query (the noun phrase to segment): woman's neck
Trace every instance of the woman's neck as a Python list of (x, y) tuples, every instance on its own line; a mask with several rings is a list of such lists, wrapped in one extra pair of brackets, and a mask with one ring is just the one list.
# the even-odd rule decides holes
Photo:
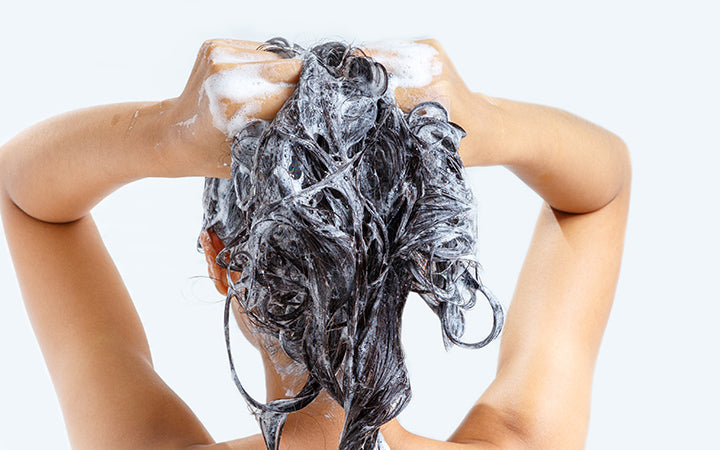
[[(283, 429), (281, 441), (284, 448), (286, 443), (291, 445), (288, 448), (321, 448), (336, 449), (343, 427), (345, 415), (343, 408), (326, 392), (322, 391), (312, 403), (298, 412), (289, 414)], [(289, 366), (288, 361), (275, 361), (277, 357), (270, 358), (265, 351), (261, 351), (265, 370), (266, 382), (267, 401), (283, 398), (291, 398), (297, 394), (306, 381), (306, 374), (297, 370), (287, 369)]]
[[(298, 412), (289, 414), (282, 431), (280, 449), (308, 448), (319, 449), (337, 449), (344, 424), (345, 414), (343, 409), (326, 391), (322, 391), (312, 403)], [(277, 352), (271, 357), (264, 347), (261, 352), (265, 372), (266, 384), (266, 401), (282, 398), (292, 398), (301, 390), (305, 383), (307, 376), (305, 371), (294, 367), (293, 362), (283, 353)], [(399, 443), (405, 440), (409, 434), (399, 423), (396, 418), (381, 427), (381, 432), (391, 448), (397, 447)]]

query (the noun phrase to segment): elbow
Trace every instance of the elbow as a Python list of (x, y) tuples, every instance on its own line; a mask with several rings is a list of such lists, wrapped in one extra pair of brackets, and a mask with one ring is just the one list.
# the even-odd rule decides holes
[(12, 201), (17, 207), (17, 203), (13, 196), (13, 189), (14, 178), (18, 177), (13, 175), (17, 172), (16, 165), (18, 156), (22, 156), (21, 148), (14, 144), (15, 138), (14, 138), (0, 146), (0, 195)]
[(611, 175), (608, 185), (607, 191), (604, 195), (602, 201), (598, 202), (598, 206), (586, 212), (593, 212), (601, 210), (614, 203), (620, 197), (628, 197), (620, 194), (630, 190), (632, 179), (632, 167), (629, 149), (626, 143), (618, 136), (611, 133), (610, 138), (612, 141), (612, 149), (613, 157), (611, 160)]
[(632, 179), (632, 167), (629, 149), (626, 143), (618, 136), (613, 134), (613, 139), (616, 141), (615, 146), (615, 150), (617, 155), (618, 167), (616, 171), (617, 180), (615, 184), (614, 192), (606, 204), (606, 205), (612, 203), (620, 194), (622, 192), (630, 190)]
[(6, 191), (6, 165), (5, 161), (6, 147), (7, 146), (3, 145), (0, 148), (0, 194), (4, 194)]
[(620, 170), (623, 180), (623, 184), (630, 181), (632, 174), (632, 167), (629, 148), (625, 141), (617, 135), (613, 135), (617, 142), (616, 146), (618, 155), (618, 158), (620, 162)]
[(623, 140), (624, 149), (624, 153), (626, 161), (626, 168), (625, 172), (624, 185), (627, 185), (628, 190), (631, 184), (632, 178), (632, 166), (630, 154), (629, 150), (627, 146)]
[(2, 197), (10, 199), (9, 191), (8, 189), (9, 175), (7, 149), (8, 145), (0, 146), (0, 197)]

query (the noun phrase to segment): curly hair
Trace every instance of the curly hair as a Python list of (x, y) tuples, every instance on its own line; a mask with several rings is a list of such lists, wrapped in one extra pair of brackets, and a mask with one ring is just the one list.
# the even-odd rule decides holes
[[(309, 50), (275, 37), (260, 47), (286, 58), (302, 58), (302, 71), (295, 90), (271, 122), (254, 120), (233, 136), (231, 179), (205, 179), (203, 230), (213, 230), (225, 245), (215, 263), (228, 270), (228, 290), (224, 315), (225, 337), (233, 380), (259, 422), (268, 449), (277, 449), (286, 416), (309, 405), (323, 389), (344, 408), (346, 414), (339, 449), (373, 449), (381, 426), (396, 417), (410, 401), (411, 391), (400, 338), (402, 312), (410, 290), (418, 293), (439, 318), (445, 346), (482, 347), (499, 335), (505, 318), (501, 305), (479, 279), (475, 253), (476, 227), (474, 197), (464, 178), (464, 169), (457, 149), (465, 130), (448, 120), (447, 112), (439, 103), (423, 102), (406, 114), (395, 104), (385, 68), (358, 50), (340, 42), (326, 42)], [(238, 379), (230, 350), (229, 308), (235, 297), (257, 333), (271, 338), (291, 359), (307, 371), (307, 381), (296, 396), (260, 403), (247, 393)], [(493, 327), (485, 339), (474, 343), (463, 342), (464, 312), (475, 305), (478, 291), (488, 300), (493, 312)], [(230, 279), (229, 270), (242, 274), (236, 283)]]

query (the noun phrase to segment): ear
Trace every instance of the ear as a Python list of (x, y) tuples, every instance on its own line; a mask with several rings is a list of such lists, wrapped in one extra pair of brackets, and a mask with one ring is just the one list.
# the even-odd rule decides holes
[(200, 234), (200, 243), (208, 265), (208, 274), (214, 281), (216, 288), (222, 295), (227, 296), (228, 289), (227, 278), (227, 274), (226, 270), (217, 265), (216, 260), (218, 254), (225, 246), (218, 236), (213, 231), (205, 230)]

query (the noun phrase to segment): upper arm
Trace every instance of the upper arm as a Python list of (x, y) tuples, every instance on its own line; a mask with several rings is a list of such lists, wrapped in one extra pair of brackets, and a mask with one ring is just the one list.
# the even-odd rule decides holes
[(56, 224), (40, 221), (26, 214), (12, 202), (6, 193), (0, 190), (0, 205), (5, 233), (26, 308), (57, 393), (73, 448), (155, 448), (172, 447), (213, 441), (189, 409), (159, 377), (153, 369), (150, 352), (143, 328), (129, 295), (90, 215), (69, 223)]
[[(473, 408), (451, 439), (457, 442), (471, 441), (479, 435), (490, 436), (493, 441), (512, 438), (523, 447), (556, 448), (583, 448), (586, 436), (589, 416), (592, 380), (595, 362), (613, 301), (621, 263), (630, 196), (630, 175), (611, 202), (598, 210), (583, 214), (569, 214), (556, 211), (544, 201), (509, 310), (501, 341), (497, 377)], [(481, 429), (478, 424), (491, 424)]]

